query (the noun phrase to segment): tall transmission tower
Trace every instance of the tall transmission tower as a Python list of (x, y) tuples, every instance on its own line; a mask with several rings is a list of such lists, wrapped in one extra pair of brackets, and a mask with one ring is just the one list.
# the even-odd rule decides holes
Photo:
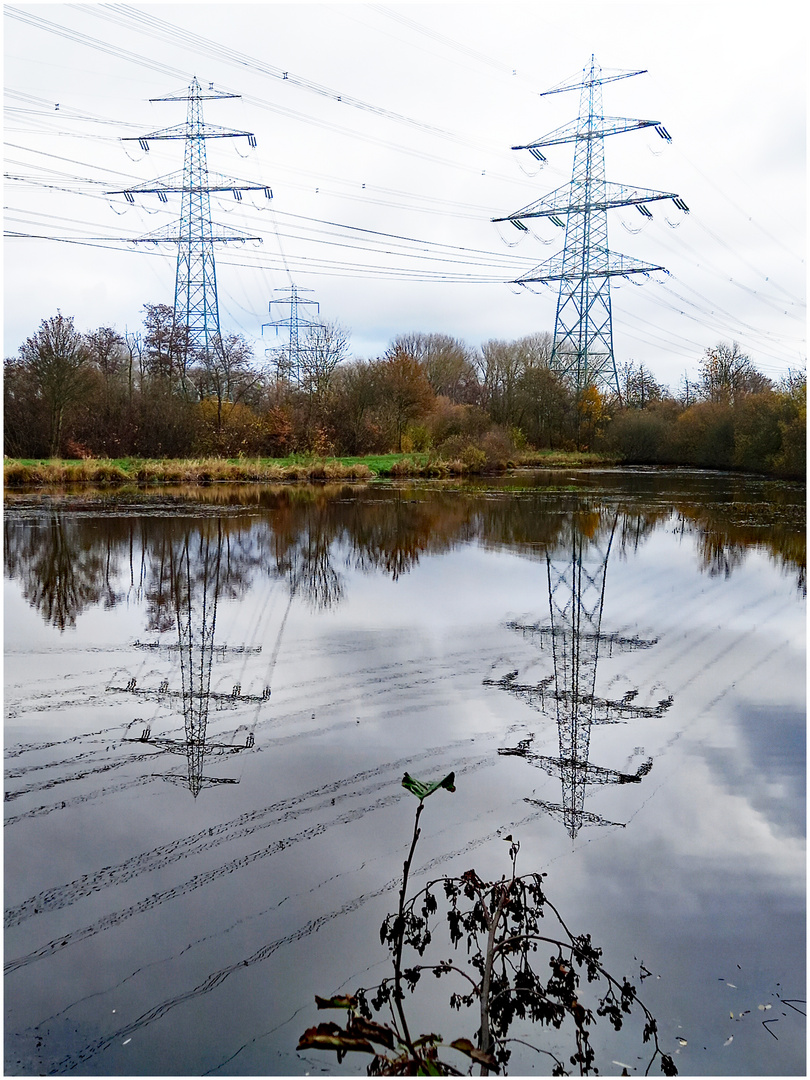
[(311, 290), (300, 290), (292, 283), (289, 295), (269, 302), (268, 309), (272, 315), (273, 305), (290, 304), (290, 314), (288, 318), (278, 319), (262, 325), (262, 332), (267, 327), (275, 327), (277, 334), (279, 326), (289, 328), (289, 343), (287, 351), (278, 367), (279, 377), (298, 386), (301, 382), (301, 354), (300, 331), (301, 327), (307, 328), (319, 325), (316, 321), (303, 318), (299, 312), (299, 305), (314, 304), (319, 314), (319, 305), (317, 301), (301, 298), (298, 292)]
[(678, 195), (609, 182), (605, 178), (604, 139), (610, 135), (652, 127), (669, 143), (672, 137), (659, 121), (605, 117), (602, 106), (602, 84), (645, 73), (641, 71), (622, 71), (604, 74), (592, 55), (589, 67), (539, 96), (580, 90), (579, 118), (530, 143), (511, 149), (528, 150), (537, 161), (546, 161), (541, 148), (574, 142), (574, 158), (571, 182), (510, 215), (492, 221), (511, 222), (519, 230), (526, 231), (525, 219), (546, 217), (565, 230), (564, 253), (553, 256), (514, 282), (523, 285), (532, 282), (559, 283), (551, 364), (578, 393), (587, 386), (602, 386), (620, 395), (613, 345), (610, 279), (615, 276), (646, 274), (665, 268), (609, 251), (608, 243), (607, 209), (634, 205), (645, 218), (653, 217), (646, 204), (658, 200), (671, 200), (685, 213), (689, 209)]
[(123, 194), (128, 202), (134, 203), (136, 195), (156, 194), (161, 202), (167, 202), (168, 193), (182, 193), (180, 222), (137, 239), (136, 244), (169, 242), (177, 244), (177, 259), (174, 310), (175, 326), (188, 327), (189, 347), (206, 356), (214, 354), (221, 346), (221, 340), (214, 249), (213, 244), (262, 239), (236, 230), (211, 223), (210, 193), (230, 191), (239, 202), (244, 191), (263, 191), (267, 199), (272, 198), (272, 190), (264, 184), (255, 184), (207, 172), (206, 139), (246, 137), (251, 147), (255, 147), (256, 140), (253, 134), (206, 123), (203, 118), (203, 101), (239, 98), (237, 94), (215, 92), (211, 83), (207, 92), (203, 92), (195, 75), (187, 91), (149, 100), (156, 102), (187, 101), (187, 118), (185, 124), (157, 130), (145, 136), (128, 137), (121, 141), (137, 141), (144, 151), (148, 151), (150, 140), (183, 140), (185, 144), (183, 171), (123, 190), (107, 194)]
[(638, 691), (630, 691), (618, 700), (595, 697), (596, 677), (600, 646), (612, 652), (651, 648), (657, 641), (604, 632), (601, 627), (607, 565), (617, 521), (615, 514), (605, 542), (586, 537), (571, 519), (568, 552), (564, 559), (554, 559), (547, 553), (547, 566), (550, 624), (529, 626), (510, 622), (509, 627), (543, 644), (551, 641), (554, 673), (534, 685), (518, 683), (516, 670), (497, 680), (485, 680), (485, 684), (503, 689), (539, 710), (545, 710), (547, 700), (554, 702), (558, 735), (559, 754), (556, 758), (540, 755), (531, 750), (532, 737), (522, 740), (517, 747), (498, 750), (500, 754), (520, 756), (551, 775), (559, 776), (562, 790), (561, 804), (528, 800), (562, 819), (572, 840), (585, 824), (618, 824), (584, 811), (585, 789), (590, 785), (638, 783), (652, 769), (652, 760), (645, 761), (634, 774), (590, 764), (590, 738), (592, 725), (622, 722), (627, 719), (660, 717), (672, 704), (671, 696), (650, 707), (634, 703)]

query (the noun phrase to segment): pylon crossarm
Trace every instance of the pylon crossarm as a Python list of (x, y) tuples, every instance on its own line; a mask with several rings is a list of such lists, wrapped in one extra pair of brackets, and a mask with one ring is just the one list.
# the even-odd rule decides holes
[(152, 140), (183, 139), (190, 138), (212, 138), (239, 137), (256, 138), (250, 132), (202, 122), (194, 128), (193, 135), (189, 133), (187, 124), (174, 125), (168, 128), (160, 129), (145, 135), (122, 137), (120, 141), (135, 141), (142, 143)]
[(563, 144), (586, 138), (599, 138), (609, 135), (659, 126), (660, 122), (655, 120), (638, 120), (629, 118), (609, 117), (594, 117), (594, 123), (588, 131), (582, 131), (578, 121), (573, 121), (527, 144), (511, 147), (516, 150), (537, 148)]
[[(625, 823), (611, 821), (601, 816), (583, 810), (578, 813), (579, 825), (598, 825), (605, 826), (626, 827)], [(567, 808), (561, 805), (552, 803), (542, 800), (528, 798), (524, 798), (524, 802), (535, 806), (550, 814), (562, 817), (569, 812)]]
[(560, 188), (510, 215), (492, 220), (496, 222), (513, 221), (529, 218), (554, 217), (566, 214), (583, 214), (593, 211), (605, 210), (628, 205), (638, 205), (661, 200), (675, 200), (679, 198), (676, 193), (658, 191), (608, 182), (601, 184), (603, 191), (603, 198), (594, 198), (591, 192), (587, 191), (583, 194), (577, 193), (579, 197), (573, 197), (570, 184)]
[[(192, 87), (193, 95), (195, 100), (209, 100), (230, 99), (241, 98), (240, 94), (210, 91), (206, 93), (201, 92), (199, 84), (195, 78), (192, 83)], [(174, 95), (169, 95), (157, 98), (149, 99), (150, 103), (160, 102), (187, 101), (191, 98), (187, 89)]]
[[(176, 244), (187, 238), (181, 233), (179, 225), (173, 224), (154, 231), (141, 237), (130, 239), (129, 243), (172, 243)], [(230, 227), (227, 233), (224, 228), (212, 223), (211, 235), (206, 238), (207, 240), (221, 243), (255, 241), (262, 242), (262, 237), (241, 232)]]
[[(678, 199), (678, 194), (670, 192), (664, 192), (610, 182), (604, 182), (604, 198), (590, 203), (591, 209), (608, 209), (623, 205), (636, 205), (654, 201)], [(572, 204), (571, 209), (583, 210)]]
[(563, 280), (577, 282), (586, 278), (601, 277), (625, 276), (631, 274), (646, 274), (656, 271), (665, 271), (663, 266), (651, 264), (643, 267), (629, 268), (612, 268), (608, 270), (595, 271), (589, 274), (576, 273), (575, 271), (550, 273), (539, 275), (533, 272), (513, 280), (512, 284), (542, 283)]
[(646, 274), (656, 271), (665, 271), (664, 267), (657, 264), (650, 264), (611, 254), (613, 260), (621, 260), (606, 267), (584, 272), (580, 269), (563, 267), (562, 255), (554, 257), (513, 282), (519, 284), (534, 282), (567, 281), (577, 282), (587, 278), (622, 276), (639, 273)]
[(602, 69), (597, 68), (598, 76), (594, 73), (584, 79), (579, 72), (575, 75), (546, 91), (539, 94), (539, 97), (548, 96), (559, 93), (596, 86), (604, 83), (616, 81), (642, 74), (647, 73), (647, 69), (627, 71), (616, 71), (611, 74), (604, 74)]
[(508, 215), (490, 220), (494, 222), (502, 222), (520, 220), (524, 218), (550, 216), (568, 213), (570, 203), (570, 185), (566, 184), (538, 200)]
[[(123, 189), (104, 192), (108, 195), (135, 194), (149, 194), (180, 193), (185, 190), (184, 178), (181, 171)], [(223, 191), (265, 191), (269, 190), (265, 184), (257, 184), (222, 175), (208, 173), (208, 182), (205, 189), (210, 192)]]
[[(192, 792), (196, 795), (202, 787), (212, 786), (226, 784), (238, 784), (240, 781), (234, 778), (222, 778), (206, 776), (194, 777)], [(165, 780), (185, 787), (189, 787), (189, 778), (187, 775), (172, 773), (166, 773), (164, 774), (156, 774), (156, 778)]]

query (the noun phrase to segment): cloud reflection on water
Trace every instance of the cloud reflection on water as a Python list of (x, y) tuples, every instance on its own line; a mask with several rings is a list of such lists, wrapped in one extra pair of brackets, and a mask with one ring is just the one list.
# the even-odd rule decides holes
[[(39, 638), (19, 650), (7, 635), (6, 858), (7, 1072), (22, 1053), (33, 1072), (73, 1066), (109, 1073), (193, 1071), (301, 1073), (311, 1067), (291, 1050), (299, 1031), (289, 1018), (311, 1007), (312, 997), (375, 968), (380, 918), (389, 908), (406, 838), (399, 783), (404, 768), (421, 775), (456, 769), (458, 791), (425, 824), (423, 873), (476, 868), (500, 874), (498, 830), (519, 833), (525, 869), (548, 869), (552, 898), (624, 964), (636, 957), (657, 973), (651, 1002), (669, 1037), (689, 1025), (689, 1047), (677, 1059), (684, 1072), (781, 1073), (803, 1061), (803, 1034), (783, 1017), (780, 1039), (739, 1024), (726, 1051), (721, 994), (710, 981), (741, 963), (750, 995), (804, 986), (803, 933), (803, 494), (790, 486), (724, 478), (659, 482), (589, 478), (580, 493), (520, 483), (457, 491), (423, 486), (215, 492), (199, 505), (187, 496), (100, 505), (86, 494), (75, 509), (9, 501), (4, 526), (12, 612), (22, 597), (39, 622)], [(554, 673), (548, 563), (570, 560), (577, 536), (585, 567), (596, 565), (613, 529), (598, 635), (604, 643), (583, 705), (623, 723), (594, 724), (582, 770), (630, 781), (590, 785), (581, 812), (617, 824), (571, 833), (540, 808), (564, 804), (560, 770), (526, 767), (562, 761), (557, 708), (572, 686), (530, 694)], [(159, 746), (121, 738), (151, 716), (151, 733), (181, 742), (187, 733), (179, 661), (178, 611), (197, 621), (198, 641), (216, 602), (209, 692), (195, 704), (212, 744), (241, 729), (242, 752), (206, 761), (203, 775), (239, 778), (239, 783), (190, 790), (154, 780), (172, 758)], [(515, 670), (524, 696), (491, 685)], [(205, 542), (218, 551), (216, 579), (205, 573)], [(170, 569), (179, 551), (189, 551), (185, 578)], [(524, 758), (497, 752), (524, 744)]]

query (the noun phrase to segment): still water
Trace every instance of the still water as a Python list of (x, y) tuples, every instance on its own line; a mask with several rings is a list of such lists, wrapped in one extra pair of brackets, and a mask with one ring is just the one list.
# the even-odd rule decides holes
[[(394, 908), (417, 801), (400, 785), (404, 770), (428, 781), (455, 771), (455, 794), (440, 790), (425, 803), (412, 883), (473, 868), (484, 878), (509, 873), (505, 834), (519, 839), (518, 872), (546, 872), (546, 891), (574, 933), (590, 932), (612, 974), (630, 978), (658, 1021), (661, 1043), (684, 1075), (805, 1075), (805, 491), (802, 485), (694, 473), (607, 471), (523, 474), (472, 485), (422, 482), (312, 487), (180, 489), (154, 493), (6, 495), (5, 520), (5, 1070), (7, 1074), (177, 1075), (292, 1075), (363, 1072), (367, 1058), (295, 1050), (301, 1032), (322, 1020), (313, 998), (375, 985), (389, 970), (379, 924)], [(648, 1059), (637, 1020), (617, 1034), (601, 1019), (595, 1039), (602, 1074), (643, 1074)], [(472, 1036), (477, 1023), (444, 1009), (450, 989), (414, 1015), (417, 1030)], [(548, 1073), (550, 1059), (516, 1045), (511, 1073)], [(564, 1048), (556, 1031), (522, 1033), (542, 1047)]]

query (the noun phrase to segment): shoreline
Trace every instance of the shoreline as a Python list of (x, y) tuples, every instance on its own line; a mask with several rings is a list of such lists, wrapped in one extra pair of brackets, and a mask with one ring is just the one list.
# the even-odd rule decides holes
[(381, 477), (435, 477), (496, 474), (515, 468), (584, 468), (620, 464), (614, 457), (588, 452), (549, 451), (530, 454), (520, 454), (503, 461), (488, 461), (475, 458), (444, 460), (425, 454), (371, 455), (367, 457), (268, 459), (110, 459), (52, 460), (4, 459), (4, 486), (8, 488), (57, 486), (66, 484), (89, 483), (113, 486), (135, 483), (143, 485), (177, 484), (310, 482), (324, 480), (371, 480)]

